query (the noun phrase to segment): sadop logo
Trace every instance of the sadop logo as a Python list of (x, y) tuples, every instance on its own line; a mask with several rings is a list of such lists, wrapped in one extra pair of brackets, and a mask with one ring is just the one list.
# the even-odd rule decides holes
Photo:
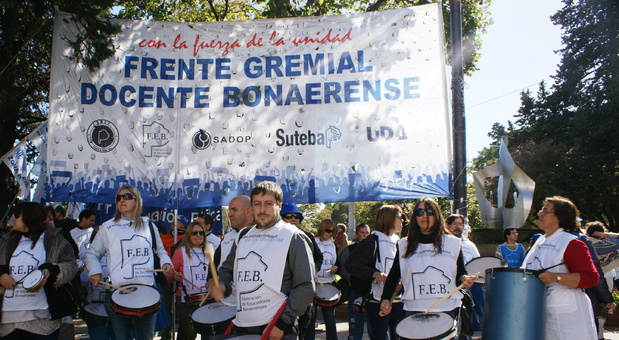
[(114, 149), (118, 143), (118, 137), (119, 135), (118, 130), (114, 124), (107, 120), (100, 119), (92, 122), (87, 131), (87, 141), (91, 148), (98, 152), (105, 153)]
[(192, 138), (192, 143), (195, 148), (199, 150), (203, 150), (209, 147), (213, 144), (238, 144), (247, 143), (253, 138), (249, 135), (230, 135), (212, 136), (206, 131), (201, 129), (195, 133)]
[(192, 143), (195, 148), (199, 150), (203, 150), (207, 148), (211, 145), (212, 141), (211, 135), (207, 132), (201, 129), (193, 135), (192, 139)]

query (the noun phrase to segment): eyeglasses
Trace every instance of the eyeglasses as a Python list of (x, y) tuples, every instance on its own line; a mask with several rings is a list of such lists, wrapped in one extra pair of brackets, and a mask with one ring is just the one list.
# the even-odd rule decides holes
[(134, 200), (135, 198), (136, 197), (132, 194), (130, 193), (126, 193), (121, 195), (116, 195), (116, 200), (117, 202), (121, 200), (121, 199), (128, 200)]
[(329, 230), (325, 230), (326, 233), (332, 233), (330, 234), (334, 233), (334, 230), (333, 229)]
[(397, 215), (396, 217), (397, 219), (405, 221), (406, 219), (406, 215), (402, 214), (401, 215)]
[(420, 208), (415, 210), (414, 211), (414, 215), (419, 217), (422, 216), (427, 212), (428, 216), (433, 216), (435, 215), (435, 211), (431, 208)]
[(300, 213), (287, 213), (283, 215), (283, 218), (288, 219), (292, 219), (292, 218), (301, 220), (300, 219), (302, 218), (302, 214)]
[(192, 231), (191, 234), (192, 236), (201, 235), (199, 236), (204, 236), (205, 234), (205, 232), (203, 231)]

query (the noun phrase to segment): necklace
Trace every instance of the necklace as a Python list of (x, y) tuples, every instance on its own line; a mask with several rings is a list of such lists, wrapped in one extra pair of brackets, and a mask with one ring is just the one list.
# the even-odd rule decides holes
[[(206, 273), (206, 269), (207, 265), (198, 254), (195, 250), (195, 248), (192, 248), (193, 251), (200, 263), (203, 267), (203, 269)], [(203, 257), (204, 259), (204, 255), (203, 253)]]

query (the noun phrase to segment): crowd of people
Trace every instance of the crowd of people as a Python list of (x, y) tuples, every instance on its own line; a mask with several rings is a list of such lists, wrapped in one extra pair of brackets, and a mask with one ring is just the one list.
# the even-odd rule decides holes
[[(69, 219), (63, 206), (55, 208), (27, 201), (13, 206), (8, 229), (0, 239), (0, 337), (4, 340), (68, 340), (74, 338), (72, 319), (78, 314), (86, 323), (92, 340), (152, 340), (157, 333), (164, 340), (174, 336), (181, 340), (194, 340), (198, 334), (218, 340), (228, 335), (253, 334), (268, 339), (315, 339), (317, 318), (321, 310), (328, 340), (338, 340), (334, 307), (347, 302), (349, 340), (361, 340), (366, 333), (371, 340), (436, 338), (469, 340), (475, 331), (483, 331), (484, 313), (493, 313), (492, 304), (484, 306), (484, 272), (470, 273), (483, 257), (470, 239), (471, 230), (462, 214), (444, 216), (436, 199), (419, 198), (409, 212), (394, 204), (380, 207), (372, 224), (360, 223), (354, 227), (354, 236), (349, 242), (347, 225), (323, 218), (314, 234), (300, 228), (304, 217), (296, 203), (284, 203), (283, 191), (276, 183), (267, 181), (256, 184), (249, 196), (237, 196), (228, 203), (229, 231), (223, 235), (212, 234), (213, 217), (200, 213), (193, 221), (180, 214), (168, 234), (142, 213), (142, 199), (137, 188), (127, 185), (117, 191), (114, 217), (95, 227), (95, 212), (85, 208), (76, 220)], [(539, 232), (527, 250), (520, 241), (517, 227), (503, 229), (504, 243), (497, 246), (489, 268), (500, 266), (515, 272), (533, 273), (546, 290), (544, 338), (548, 339), (602, 339), (606, 314), (615, 308), (611, 293), (619, 260), (619, 234), (609, 232), (601, 222), (589, 222), (581, 232), (580, 212), (568, 198), (548, 197), (538, 214)]]

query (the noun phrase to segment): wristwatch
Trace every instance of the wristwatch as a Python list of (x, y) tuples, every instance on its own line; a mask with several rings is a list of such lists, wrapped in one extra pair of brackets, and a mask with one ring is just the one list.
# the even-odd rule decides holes
[(556, 281), (559, 282), (561, 281), (561, 275), (559, 274), (557, 274)]

